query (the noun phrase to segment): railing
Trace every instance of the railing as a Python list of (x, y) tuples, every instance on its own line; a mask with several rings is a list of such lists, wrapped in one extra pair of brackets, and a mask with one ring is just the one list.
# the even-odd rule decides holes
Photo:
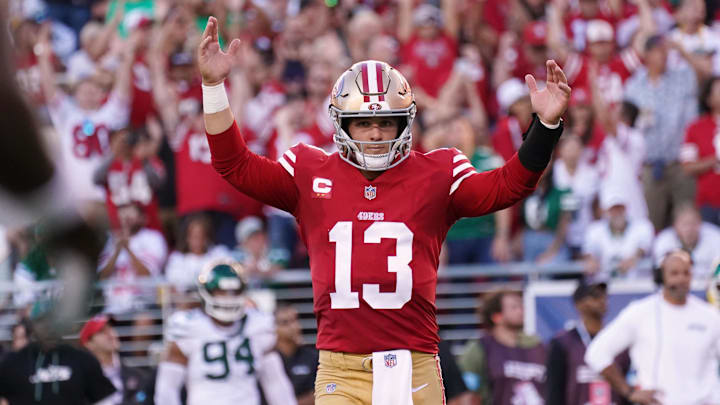
[[(480, 334), (481, 320), (477, 315), (478, 297), (485, 293), (502, 288), (521, 291), (528, 281), (560, 275), (576, 275), (582, 272), (582, 265), (578, 262), (571, 262), (561, 265), (541, 266), (525, 263), (517, 263), (498, 265), (453, 266), (439, 269), (436, 304), (441, 338), (450, 341), (456, 351), (469, 339), (477, 338)], [(162, 348), (163, 326), (177, 303), (166, 281), (161, 279), (147, 279), (127, 286), (135, 286), (145, 288), (156, 288), (157, 294), (148, 305), (148, 309), (139, 313), (118, 314), (113, 317), (118, 321), (116, 328), (122, 342), (120, 351), (126, 363), (133, 366), (146, 366), (155, 364)], [(276, 303), (291, 304), (298, 310), (304, 339), (307, 344), (315, 344), (317, 327), (313, 311), (310, 271), (306, 269), (283, 270), (265, 284), (274, 297)], [(16, 322), (15, 309), (11, 304), (3, 307), (0, 299), (0, 342), (11, 340), (10, 329)], [(0, 283), (0, 298), (16, 290), (12, 284)], [(137, 326), (132, 324), (142, 316), (149, 325)], [(98, 283), (98, 290), (116, 285), (111, 282)], [(53, 284), (45, 282), (37, 284), (36, 288), (40, 291)], [(99, 311), (104, 301), (100, 298), (93, 309)], [(78, 322), (77, 331), (82, 326), (82, 322)]]

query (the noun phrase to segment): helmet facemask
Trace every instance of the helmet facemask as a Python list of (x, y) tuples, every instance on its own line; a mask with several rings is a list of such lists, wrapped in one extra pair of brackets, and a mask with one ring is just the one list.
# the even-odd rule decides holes
[[(409, 156), (412, 142), (411, 130), (416, 110), (413, 93), (406, 79), (396, 70), (384, 62), (368, 60), (356, 63), (340, 76), (336, 82), (331, 95), (329, 112), (335, 127), (334, 141), (342, 159), (358, 169), (372, 171), (382, 171), (396, 166)], [(383, 141), (361, 141), (352, 139), (348, 130), (350, 118), (388, 117), (399, 118), (398, 134), (394, 139)], [(372, 147), (380, 146), (389, 147), (388, 153), (376, 154), (366, 152)]]
[[(239, 320), (245, 315), (245, 308), (247, 301), (245, 294), (246, 284), (241, 274), (240, 270), (234, 268), (240, 266), (233, 263), (223, 263), (210, 266), (208, 270), (203, 271), (199, 277), (198, 291), (203, 303), (204, 310), (208, 315), (217, 320), (223, 322), (234, 322)], [(226, 294), (216, 295), (219, 291), (226, 292)]]
[[(340, 152), (340, 156), (347, 162), (358, 169), (373, 171), (383, 171), (398, 165), (409, 155), (412, 143), (412, 134), (411, 129), (415, 114), (415, 103), (403, 110), (395, 110), (379, 112), (344, 112), (330, 105), (330, 112), (336, 131), (334, 141)], [(347, 128), (349, 119), (369, 117), (399, 117), (398, 135), (395, 139), (380, 141), (361, 141), (352, 139)], [(378, 154), (366, 153), (366, 146), (383, 146), (389, 145), (388, 153)]]

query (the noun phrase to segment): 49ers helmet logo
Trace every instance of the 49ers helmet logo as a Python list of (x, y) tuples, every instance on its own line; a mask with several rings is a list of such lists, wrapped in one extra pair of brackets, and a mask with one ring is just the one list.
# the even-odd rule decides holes
[(382, 109), (382, 105), (378, 103), (371, 103), (368, 107), (369, 111), (370, 110), (376, 111)]

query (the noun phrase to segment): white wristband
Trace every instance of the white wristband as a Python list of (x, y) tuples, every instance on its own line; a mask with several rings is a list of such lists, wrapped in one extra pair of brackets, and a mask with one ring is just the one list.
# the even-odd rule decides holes
[(229, 100), (225, 89), (224, 82), (222, 82), (216, 85), (208, 86), (202, 83), (203, 103), (203, 109), (205, 114), (213, 114), (229, 108)]
[(555, 124), (550, 124), (543, 122), (545, 121), (540, 120), (541, 124), (545, 126), (546, 128), (551, 129), (557, 129), (560, 125), (561, 120), (562, 122), (562, 119)]

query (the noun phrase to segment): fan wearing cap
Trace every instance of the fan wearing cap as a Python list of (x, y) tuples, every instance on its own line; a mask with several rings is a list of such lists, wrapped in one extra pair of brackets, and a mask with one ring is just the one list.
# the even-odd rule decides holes
[(116, 392), (109, 398), (104, 401), (102, 405), (127, 405), (147, 403), (152, 392), (152, 380), (148, 374), (138, 367), (128, 367), (123, 364), (119, 356), (120, 343), (118, 335), (113, 326), (114, 320), (104, 315), (97, 315), (86, 322), (79, 334), (80, 343), (94, 355), (100, 363), (104, 374), (115, 386)]
[(548, 29), (546, 21), (533, 21), (525, 26), (520, 37), (512, 31), (507, 31), (501, 35), (498, 46), (497, 56), (494, 63), (492, 73), (492, 82), (495, 88), (512, 77), (523, 79), (525, 74), (531, 74), (540, 80), (545, 80), (545, 62), (549, 57), (547, 45), (547, 33)]
[[(621, 403), (622, 398), (617, 393), (611, 393), (611, 387), (600, 375), (588, 367), (585, 363), (584, 358), (587, 347), (603, 327), (603, 320), (607, 311), (607, 285), (603, 283), (591, 283), (581, 280), (572, 295), (573, 303), (580, 318), (575, 323), (573, 327), (561, 332), (550, 341), (547, 363), (547, 373), (545, 403), (555, 405), (602, 404), (608, 405)], [(629, 371), (630, 363), (628, 352), (624, 351), (615, 358), (614, 362), (624, 374)]]
[(239, 222), (236, 228), (236, 238), (238, 243), (232, 255), (241, 263), (246, 270), (248, 280), (251, 285), (258, 285), (270, 277), (286, 263), (280, 260), (274, 260), (272, 253), (268, 246), (267, 235), (262, 222), (258, 217), (251, 216), (245, 218)]
[(645, 218), (629, 218), (627, 211), (627, 198), (623, 190), (609, 188), (601, 190), (600, 197), (600, 204), (604, 214), (602, 219), (592, 223), (588, 228), (583, 245), (582, 252), (585, 263), (585, 272), (594, 279), (606, 280), (612, 277), (635, 278), (647, 276), (647, 272), (642, 274), (638, 265), (642, 259), (647, 258), (651, 251), (654, 234), (654, 230), (651, 223)]
[[(690, 284), (692, 276), (692, 259), (685, 250), (673, 250), (663, 258), (656, 272), (656, 281), (661, 286), (658, 292), (630, 303), (592, 340), (585, 353), (585, 362), (593, 370), (601, 374), (611, 385), (613, 390), (632, 403), (641, 404), (702, 405), (720, 403), (720, 377), (717, 372), (720, 359), (720, 314), (716, 308), (690, 293)], [(617, 355), (628, 349), (636, 377), (635, 381), (627, 381), (623, 373), (613, 361)]]
[(246, 297), (247, 285), (242, 265), (232, 261), (216, 260), (207, 264), (197, 278), (197, 286), (203, 302), (201, 308), (177, 312), (170, 317), (166, 329), (166, 354), (157, 371), (155, 403), (166, 405), (181, 405), (180, 393), (184, 384), (187, 390), (187, 405), (206, 405), (210, 403), (221, 405), (260, 405), (259, 382), (269, 405), (296, 405), (293, 387), (285, 371), (281, 356), (273, 350), (276, 343), (275, 325), (272, 318), (249, 307)]
[(505, 161), (509, 160), (519, 149), (523, 141), (523, 135), (533, 119), (532, 112), (532, 106), (527, 89), (519, 79), (515, 78), (510, 78), (498, 87), (496, 95), (502, 116), (492, 136), (493, 148)]
[[(621, 101), (623, 94), (623, 83), (642, 65), (641, 58), (643, 54), (645, 40), (654, 33), (650, 7), (645, 0), (640, 0), (638, 4), (641, 16), (640, 28), (636, 34), (631, 46), (618, 52), (615, 43), (615, 32), (612, 24), (605, 19), (597, 18), (590, 18), (578, 27), (584, 27), (584, 37), (587, 43), (586, 54), (583, 54), (583, 47), (574, 47), (568, 42), (562, 29), (565, 7), (555, 3), (548, 14), (548, 45), (554, 54), (561, 62), (567, 74), (569, 82), (573, 87), (591, 89), (590, 80), (594, 79), (604, 98), (608, 103), (616, 103)], [(597, 76), (593, 78), (589, 76), (589, 67), (592, 63), (597, 65)], [(599, 3), (592, 0), (584, 0), (579, 3)]]

